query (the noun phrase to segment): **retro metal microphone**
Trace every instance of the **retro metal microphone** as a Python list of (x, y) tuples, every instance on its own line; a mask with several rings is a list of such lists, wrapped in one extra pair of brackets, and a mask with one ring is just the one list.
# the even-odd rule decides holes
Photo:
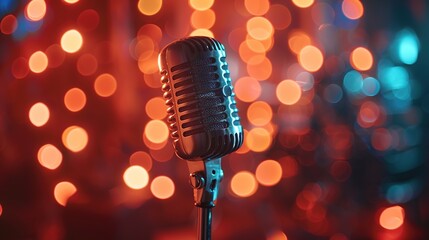
[(198, 235), (199, 239), (211, 239), (211, 208), (215, 206), (220, 184), (223, 177), (223, 171), (221, 167), (221, 157), (235, 151), (242, 145), (244, 136), (235, 100), (224, 46), (215, 39), (207, 37), (190, 37), (170, 43), (161, 51), (158, 61), (161, 77), (163, 95), (166, 101), (169, 125), (174, 148), (177, 156), (187, 161), (190, 174), (190, 182), (194, 190), (194, 201), (198, 209)]

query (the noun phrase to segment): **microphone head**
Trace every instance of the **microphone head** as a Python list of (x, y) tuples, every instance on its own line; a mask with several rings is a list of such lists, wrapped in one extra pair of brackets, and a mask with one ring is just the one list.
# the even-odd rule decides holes
[(221, 43), (210, 37), (189, 37), (171, 43), (162, 49), (158, 61), (161, 77), (163, 95), (166, 100), (169, 127), (177, 157), (187, 160), (202, 160), (219, 158), (236, 150), (242, 145), (244, 137), (236, 104), (224, 47)]

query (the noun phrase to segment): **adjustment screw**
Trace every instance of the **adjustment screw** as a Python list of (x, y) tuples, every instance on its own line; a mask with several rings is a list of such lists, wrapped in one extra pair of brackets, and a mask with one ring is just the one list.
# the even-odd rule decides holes
[(191, 185), (194, 189), (198, 189), (204, 187), (205, 183), (205, 179), (198, 173), (195, 172), (190, 174), (189, 179)]

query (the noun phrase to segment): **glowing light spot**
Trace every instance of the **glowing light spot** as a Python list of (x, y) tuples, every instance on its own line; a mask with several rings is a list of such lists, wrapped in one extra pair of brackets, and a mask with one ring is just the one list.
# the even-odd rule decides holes
[(62, 35), (61, 40), (61, 46), (64, 51), (68, 53), (75, 53), (75, 52), (79, 51), (83, 44), (83, 40), (82, 36), (79, 31), (75, 30), (76, 29), (72, 29), (67, 31)]
[(161, 143), (167, 140), (169, 132), (167, 125), (163, 121), (159, 120), (150, 120), (146, 125), (144, 132), (144, 134), (148, 139), (149, 140), (154, 143)]
[(99, 75), (96, 79), (94, 83), (94, 89), (97, 94), (102, 97), (109, 97), (114, 94), (117, 88), (117, 82), (115, 78), (110, 74), (106, 73)]
[(87, 146), (88, 140), (88, 135), (85, 129), (82, 128), (78, 126), (70, 126), (63, 131), (62, 136), (62, 141), (65, 147), (71, 151), (74, 152), (78, 152), (82, 150)]
[(288, 105), (292, 105), (298, 102), (301, 97), (302, 92), (300, 87), (295, 81), (291, 80), (284, 80), (278, 84), (276, 90), (276, 95), (279, 101), (284, 104)]
[(281, 180), (282, 176), (282, 168), (278, 161), (271, 160), (266, 160), (262, 162), (258, 165), (258, 166), (255, 173), (257, 181), (262, 185), (267, 186), (271, 186), (275, 185)]
[(36, 51), (30, 56), (28, 64), (29, 64), (29, 68), (32, 72), (36, 73), (40, 73), (47, 69), (48, 63), (48, 59), (45, 53), (41, 51)]
[(358, 19), (362, 17), (364, 13), (364, 8), (362, 4), (359, 0), (343, 0), (342, 5), (342, 10), (345, 16), (350, 19), (354, 20)]
[(31, 21), (36, 21), (40, 20), (45, 16), (46, 12), (46, 4), (44, 0), (31, 0), (27, 5), (25, 13), (26, 18)]
[(3, 212), (3, 208), (1, 204), (0, 205), (0, 216), (1, 216)]
[[(248, 63), (250, 60), (250, 59), (254, 58), (253, 63), (254, 64), (260, 63), (265, 57), (265, 50), (258, 52), (257, 52), (253, 49), (251, 49), (251, 45), (245, 40), (240, 45), (238, 50), (239, 52), (240, 57), (244, 62)], [(257, 44), (253, 44), (252, 47), (255, 48)], [(252, 39), (255, 41), (257, 40)], [(259, 41), (258, 42), (261, 44)], [(257, 51), (259, 50), (258, 48)]]
[(80, 1), (78, 0), (62, 0), (65, 2), (69, 4), (74, 4)]
[(262, 55), (251, 57), (247, 63), (247, 71), (250, 77), (256, 78), (258, 80), (266, 80), (271, 76), (272, 72), (272, 65), (270, 60), (266, 57)]
[(7, 15), (1, 20), (0, 25), (0, 32), (6, 35), (10, 35), (10, 34), (14, 33), (18, 26), (18, 23), (16, 18), (14, 15), (8, 14), (10, 15)]
[(50, 144), (47, 144), (42, 146), (39, 150), (37, 154), (37, 157), (39, 162), (42, 166), (51, 170), (53, 170), (59, 167), (62, 162), (62, 154), (54, 145)]
[(357, 47), (359, 48), (354, 49), (351, 54), (350, 57), (350, 62), (355, 69), (357, 70), (364, 71), (368, 70), (372, 67), (373, 63), (373, 57), (371, 53), (368, 49), (361, 47)]
[(372, 77), (368, 77), (364, 79), (362, 85), (362, 91), (365, 95), (370, 96), (374, 96), (378, 94), (380, 90), (380, 84), (378, 80)]
[(234, 175), (231, 180), (230, 185), (231, 189), (233, 193), (240, 197), (249, 197), (253, 195), (257, 190), (258, 186), (258, 182), (256, 181), (255, 176), (251, 173), (247, 171), (241, 171)]
[(159, 176), (154, 179), (153, 180), (150, 186), (150, 189), (152, 193), (156, 198), (163, 199), (167, 199), (171, 197), (174, 194), (175, 188), (174, 182), (168, 177), (166, 176)]
[(40, 127), (46, 124), (49, 119), (50, 115), (50, 113), (49, 109), (44, 103), (40, 102), (39, 102), (37, 103), (36, 103), (30, 108), (29, 113), (29, 118), (31, 123), (37, 127)]
[(129, 188), (134, 189), (141, 189), (147, 186), (149, 181), (149, 176), (147, 170), (140, 166), (134, 165), (135, 166), (131, 166), (126, 169), (123, 175), (123, 179), (125, 183)]
[(379, 151), (384, 151), (388, 150), (391, 146), (393, 141), (392, 136), (389, 130), (384, 128), (379, 128), (375, 130), (374, 131), (371, 138), (371, 143), (374, 148)]
[(145, 111), (150, 118), (153, 119), (162, 119), (166, 117), (167, 115), (165, 101), (163, 98), (160, 97), (156, 97), (151, 99), (146, 103), (145, 110)]
[[(143, 55), (140, 56), (138, 62), (138, 66), (141, 72), (145, 73), (145, 77), (147, 73), (147, 75), (154, 74), (158, 74), (158, 53), (154, 51), (152, 51), (152, 53), (150, 56), (142, 57)], [(158, 81), (156, 82), (160, 83), (159, 78), (159, 76), (157, 76)]]
[(204, 36), (213, 38), (214, 36), (213, 32), (208, 29), (201, 28), (199, 29), (195, 29), (195, 30), (191, 32), (190, 36)]
[(273, 231), (269, 233), (266, 239), (267, 240), (288, 240), (288, 239), (285, 233), (280, 230), (275, 230), (277, 231)]
[(258, 152), (262, 152), (267, 150), (270, 146), (272, 142), (272, 138), (270, 133), (269, 132), (269, 131), (264, 128), (253, 128), (253, 129), (249, 131), (247, 137), (246, 141), (247, 145), (251, 151)]
[(61, 205), (65, 207), (70, 197), (74, 195), (77, 191), (77, 188), (70, 182), (64, 181), (57, 184), (54, 189), (54, 196), (55, 200)]
[(247, 117), (250, 123), (251, 123), (256, 126), (263, 126), (267, 124), (271, 121), (272, 117), (272, 110), (270, 106), (267, 102), (261, 101), (256, 101), (258, 102), (253, 102), (249, 107), (247, 111)]
[(289, 47), (293, 53), (298, 54), (299, 54), (304, 47), (309, 45), (312, 43), (311, 39), (305, 32), (299, 31), (295, 31), (289, 36), (288, 41), (288, 43)]
[(67, 109), (73, 112), (75, 112), (79, 111), (85, 106), (86, 102), (86, 96), (84, 92), (81, 89), (77, 88), (73, 88), (69, 90), (68, 90), (65, 95), (64, 98), (64, 103)]
[(298, 56), (298, 60), (301, 66), (306, 70), (310, 72), (314, 72), (318, 71), (321, 67), (324, 61), (322, 52), (316, 47), (314, 46), (308, 45), (301, 49)]
[(211, 28), (214, 24), (216, 20), (216, 16), (214, 11), (210, 9), (208, 9), (204, 11), (194, 11), (191, 16), (191, 23), (193, 27), (197, 29), (201, 28), (203, 29), (207, 29)]
[(260, 16), (266, 14), (270, 7), (270, 2), (267, 0), (245, 0), (244, 3), (244, 5), (246, 9), (250, 14)]
[(343, 84), (346, 90), (350, 93), (356, 94), (360, 92), (363, 85), (363, 80), (362, 75), (358, 72), (354, 70), (350, 70), (352, 71), (347, 72), (343, 80)]
[(157, 14), (160, 10), (162, 6), (163, 1), (161, 0), (139, 0), (137, 6), (140, 12), (145, 15), (151, 16)]
[(394, 48), (397, 53), (398, 56), (400, 61), (404, 63), (409, 65), (414, 64), (417, 60), (420, 48), (420, 42), (414, 31), (407, 29), (406, 29), (399, 32), (397, 37), (396, 38), (398, 42), (398, 47)]
[(208, 9), (211, 8), (214, 3), (214, 0), (189, 0), (189, 4), (192, 8), (196, 10), (203, 11)]
[(249, 35), (253, 38), (257, 40), (265, 40), (269, 38), (273, 35), (274, 31), (273, 27), (270, 21), (267, 19), (263, 17), (252, 17), (254, 18), (249, 19), (246, 24), (246, 28)]
[(143, 151), (136, 151), (130, 156), (129, 161), (130, 165), (139, 165), (146, 169), (149, 172), (152, 167), (152, 161), (151, 156), (147, 153)]
[(243, 77), (238, 79), (235, 83), (234, 88), (235, 93), (237, 98), (244, 102), (252, 102), (259, 98), (260, 94), (261, 96), (261, 91), (262, 91), (260, 83), (255, 78), (247, 77)]
[(306, 8), (311, 6), (314, 2), (314, 0), (292, 0), (293, 4), (295, 4), (297, 7), (302, 8)]
[(152, 24), (146, 24), (141, 27), (140, 28), (137, 33), (137, 38), (140, 39), (140, 37), (144, 36), (148, 36), (149, 37), (155, 42), (160, 42), (162, 38), (163, 34), (162, 30), (161, 29), (158, 25)]
[(364, 128), (368, 128), (373, 126), (380, 117), (381, 113), (381, 111), (378, 105), (373, 102), (369, 101), (367, 101), (362, 104), (360, 108), (357, 121), (360, 126)]
[(404, 209), (400, 206), (393, 206), (383, 210), (379, 218), (379, 222), (382, 227), (389, 230), (393, 230), (398, 228), (402, 226), (404, 222), (405, 214)]
[(337, 103), (341, 100), (343, 96), (343, 92), (341, 88), (341, 87), (336, 84), (330, 84), (324, 89), (323, 94), (323, 96), (326, 101), (330, 103)]
[(77, 69), (80, 74), (84, 76), (89, 76), (95, 73), (98, 67), (98, 62), (96, 58), (91, 54), (85, 53), (78, 58), (77, 63)]

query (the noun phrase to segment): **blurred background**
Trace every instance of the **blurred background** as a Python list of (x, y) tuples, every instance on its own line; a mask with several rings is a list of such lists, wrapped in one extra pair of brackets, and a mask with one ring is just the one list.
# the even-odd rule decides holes
[(237, 152), (223, 158), (224, 178), (219, 199), (214, 210), (213, 239), (262, 239), (273, 240), (316, 239), (342, 240), (361, 239), (429, 239), (428, 141), (429, 87), (429, 26), (428, 2), (424, 0), (361, 0), (184, 0), (176, 1), (158, 0), (110, 1), (80, 0), (0, 0), (0, 239), (196, 239), (196, 216), (186, 163), (175, 156), (165, 121), (166, 113), (157, 65), (157, 54), (169, 42), (191, 35), (213, 36), (225, 45), (237, 102), (245, 133), (245, 143)]

